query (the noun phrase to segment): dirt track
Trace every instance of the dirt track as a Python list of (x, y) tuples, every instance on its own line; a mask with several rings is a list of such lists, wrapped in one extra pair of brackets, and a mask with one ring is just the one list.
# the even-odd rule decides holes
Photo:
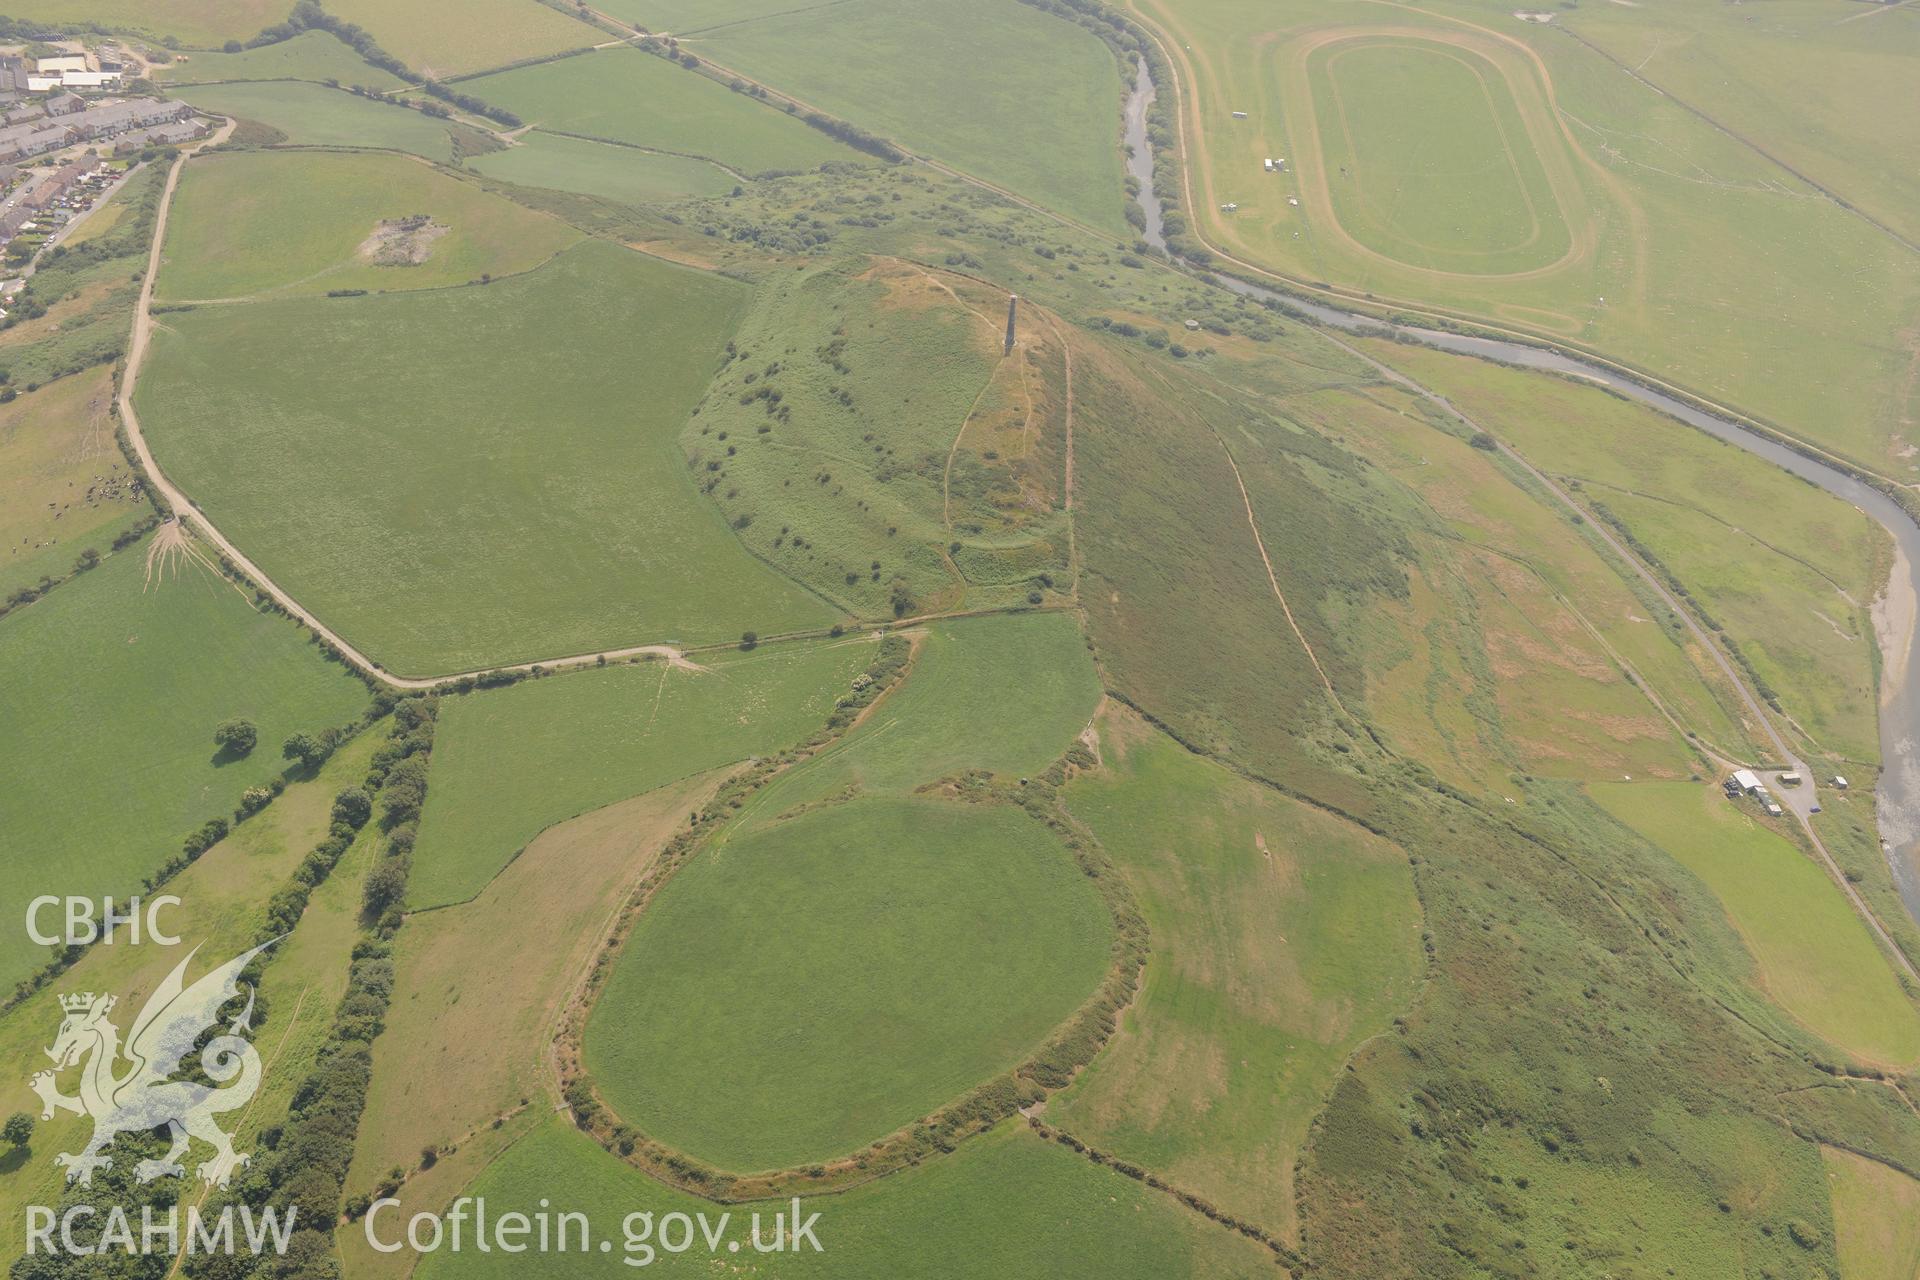
[[(1583, 203), (1568, 151), (1576, 146), (1554, 108), (1550, 83), (1543, 89), (1525, 74), (1510, 74), (1500, 61), (1500, 47), (1467, 31), (1448, 31), (1412, 26), (1340, 27), (1317, 31), (1288, 46), (1282, 93), (1289, 99), (1285, 117), (1302, 122), (1290, 143), (1302, 199), (1316, 227), (1356, 255), (1427, 277), (1479, 281), (1519, 281), (1552, 275), (1589, 259), (1598, 247), (1598, 226), (1591, 215), (1578, 216)], [(1551, 262), (1513, 272), (1472, 272), (1423, 267), (1375, 250), (1359, 242), (1341, 222), (1334, 208), (1331, 183), (1317, 144), (1319, 105), (1310, 89), (1309, 62), (1317, 52), (1345, 44), (1378, 40), (1422, 41), (1481, 58), (1502, 77), (1555, 201), (1555, 212), (1570, 234), (1567, 250)], [(1534, 238), (1541, 236), (1540, 210), (1535, 210)]]
[[(184, 152), (172, 164), (156, 213), (154, 236), (136, 309), (118, 401), (119, 412), (131, 446), (149, 480), (183, 523), (187, 523), (273, 600), (337, 650), (351, 665), (398, 689), (427, 689), (448, 681), (481, 674), (480, 670), (425, 678), (403, 677), (387, 672), (295, 600), (223, 534), (166, 475), (151, 452), (134, 406), (134, 391), (154, 327), (151, 305), (155, 279), (161, 266), (168, 218), (180, 174), (190, 155)], [(604, 650), (484, 670), (530, 671), (537, 666), (548, 670), (647, 655), (664, 657), (674, 664), (698, 669), (676, 647), (654, 644)], [(195, 151), (224, 142), (236, 126), (231, 119)]]
[[(1588, 519), (1585, 525), (1663, 601), (1688, 630), (1697, 644), (1714, 662), (1783, 761), (1786, 769), (1768, 771), (1776, 780), (1781, 772), (1795, 771), (1810, 779), (1814, 775), (1786, 743), (1755, 693), (1688, 606), (1601, 521)], [(1815, 793), (1811, 785), (1801, 789), (1775, 787), (1775, 795), (1791, 809), (1819, 862), (1894, 963), (1910, 979), (1920, 983), (1920, 972), (1887, 932), (1879, 918), (1845, 876), (1812, 823), (1809, 807)], [(1331, 334), (1326, 338), (1365, 362), (1384, 377), (1433, 402), (1477, 432), (1485, 429), (1445, 397)], [(1522, 468), (1566, 510), (1585, 519), (1587, 515), (1564, 488), (1503, 441), (1497, 441), (1500, 452)]]
[[(663, 658), (673, 665), (691, 671), (706, 671), (679, 647), (662, 644), (639, 644), (425, 677), (400, 676), (385, 670), (299, 603), (235, 545), (166, 475), (151, 452), (133, 402), (137, 381), (155, 325), (151, 311), (154, 282), (162, 262), (167, 222), (181, 170), (191, 154), (185, 151), (172, 164), (156, 213), (154, 238), (136, 310), (117, 405), (131, 447), (154, 489), (165, 499), (181, 522), (188, 524), (271, 599), (334, 648), (344, 660), (368, 676), (397, 689), (421, 690), (490, 672), (556, 671), (645, 656)], [(894, 628), (945, 616), (961, 617), (1000, 610), (959, 610), (893, 622)], [(231, 120), (192, 152), (224, 142), (236, 126)], [(763, 642), (829, 634), (825, 630), (762, 637)]]

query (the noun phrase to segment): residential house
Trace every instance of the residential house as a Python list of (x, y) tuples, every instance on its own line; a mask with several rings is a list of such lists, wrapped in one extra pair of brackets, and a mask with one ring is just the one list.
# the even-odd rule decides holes
[(193, 115), (193, 110), (187, 103), (154, 99), (131, 99), (125, 101), (93, 106), (66, 118), (68, 122), (86, 138), (109, 137), (133, 128), (150, 127), (183, 120)]
[(0, 162), (8, 162), (40, 155), (79, 140), (77, 132), (64, 124), (48, 125), (23, 124), (0, 129)]
[(19, 203), (20, 207), (39, 212), (51, 208), (66, 191), (66, 186), (55, 178), (50, 176), (37, 181), (26, 194), (21, 197)]
[(54, 176), (63, 186), (70, 187), (99, 168), (101, 161), (97, 156), (88, 155), (64, 166), (55, 172)]
[(164, 124), (144, 129), (133, 130), (119, 137), (115, 146), (116, 154), (140, 150), (148, 146), (178, 145), (197, 138), (205, 131), (206, 121), (197, 118)]

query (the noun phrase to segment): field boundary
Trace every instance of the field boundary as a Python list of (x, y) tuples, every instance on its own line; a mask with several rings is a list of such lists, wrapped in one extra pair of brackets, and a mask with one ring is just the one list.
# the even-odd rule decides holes
[(1097, 988), (1021, 1060), (934, 1110), (837, 1158), (751, 1173), (729, 1172), (660, 1142), (627, 1125), (601, 1093), (583, 1063), (586, 1024), (622, 951), (657, 893), (692, 859), (727, 837), (751, 806), (743, 802), (777, 777), (839, 744), (909, 677), (912, 652), (903, 659), (883, 652), (874, 661), (868, 700), (851, 716), (842, 712), (809, 742), (735, 776), (655, 860), (653, 869), (634, 890), (602, 948), (601, 958), (569, 1004), (550, 1056), (561, 1096), (579, 1126), (616, 1157), (679, 1189), (722, 1204), (847, 1191), (945, 1153), (1070, 1084), (1107, 1042), (1139, 990), (1148, 954), (1148, 931), (1128, 885), (1093, 836), (1058, 802), (1058, 789), (1075, 771), (1096, 763), (1093, 754), (1078, 740), (1040, 776), (1017, 786), (972, 773), (921, 786), (914, 794), (961, 805), (1012, 806), (1045, 827), (1098, 890), (1113, 920), (1112, 958)]
[[(1489, 432), (1442, 394), (1330, 334), (1325, 338), (1377, 370), (1385, 377), (1438, 406), (1475, 431), (1490, 435), (1500, 451), (1546, 491), (1564, 509), (1585, 519), (1587, 527), (1647, 584), (1682, 622), (1728, 680), (1788, 768), (1810, 775), (1810, 770), (1789, 747), (1758, 696), (1720, 645), (1715, 643), (1692, 609), (1605, 522), (1590, 518), (1562, 486), (1532, 464), (1511, 445)], [(1817, 860), (1909, 984), (1920, 985), (1920, 971), (1892, 937), (1879, 918), (1846, 877), (1814, 827), (1809, 815), (1793, 807), (1797, 822)]]
[(1261, 1227), (1224, 1211), (1203, 1198), (1172, 1184), (1145, 1168), (1097, 1147), (1043, 1120), (1036, 1107), (1021, 1112), (1030, 1129), (1041, 1138), (1061, 1145), (1077, 1153), (1093, 1164), (1104, 1167), (1169, 1196), (1184, 1207), (1229, 1230), (1234, 1231), (1266, 1247), (1274, 1256), (1275, 1262), (1291, 1276), (1298, 1276), (1308, 1265), (1294, 1249)]
[[(1714, 398), (1641, 367), (1578, 343), (1536, 330), (1510, 327), (1488, 316), (1301, 278), (1226, 252), (1201, 229), (1197, 219), (1189, 222), (1188, 232), (1215, 261), (1233, 268), (1223, 271), (1211, 264), (1196, 268), (1379, 319), (1383, 325), (1412, 318), (1468, 337), (1478, 333), (1595, 364), (1650, 390), (1657, 391), (1872, 484), (1920, 520), (1920, 498), (1915, 487), (1807, 439), (1773, 421)], [(1177, 103), (1189, 102), (1179, 67), (1168, 51), (1176, 43), (1155, 18), (1136, 7), (1139, 0), (1128, 0), (1130, 13), (1154, 45), (1174, 82), (1171, 87)], [(1173, 111), (1175, 166), (1188, 207), (1192, 205), (1193, 176), (1186, 158), (1192, 149), (1187, 136), (1191, 127), (1182, 109)], [(933, 165), (954, 176), (996, 192), (1065, 225), (1096, 235), (1090, 228), (945, 166)], [(1154, 259), (1164, 268), (1189, 274), (1176, 260)], [(1323, 329), (1311, 317), (1295, 317)], [(1368, 0), (1403, 7), (1392, 0)]]
[[(154, 285), (162, 261), (167, 223), (179, 177), (187, 160), (228, 140), (238, 122), (229, 116), (225, 125), (197, 147), (184, 150), (172, 162), (156, 211), (153, 238), (137, 304), (116, 402), (130, 450), (151, 491), (167, 504), (176, 520), (193, 525), (220, 553), (225, 571), (271, 599), (276, 606), (305, 627), (331, 652), (366, 678), (392, 688), (411, 691), (440, 690), (465, 682), (539, 675), (648, 656), (680, 661), (688, 654), (734, 647), (728, 641), (689, 646), (658, 642), (614, 646), (572, 654), (423, 677), (397, 675), (374, 661), (295, 599), (234, 544), (190, 498), (169, 479), (153, 455), (132, 400), (155, 324)], [(1017, 605), (888, 619), (854, 619), (857, 625), (890, 632), (920, 622), (952, 617), (1070, 607)], [(768, 636), (764, 640), (829, 638), (834, 629), (820, 628)], [(393, 151), (440, 171), (444, 167), (412, 154)], [(836, 609), (844, 606), (820, 596)]]
[(682, 152), (616, 139), (564, 130), (537, 122), (526, 127), (521, 133), (540, 133), (572, 140), (638, 151), (644, 154), (664, 156), (710, 164), (742, 182), (753, 180), (751, 176), (711, 156)]
[(1840, 208), (1856, 216), (1912, 252), (1920, 255), (1920, 246), (1840, 194), (1764, 148), (1759, 144), (1676, 94), (1648, 78), (1601, 46), (1565, 24), (1555, 23), (1553, 27), (1614, 66), (1648, 89), (1666, 99), (1728, 138), (1757, 154), (1817, 192)]
[[(1281, 90), (1289, 102), (1285, 118), (1303, 120), (1299, 130), (1287, 126), (1302, 181), (1301, 195), (1352, 251), (1419, 274), (1460, 280), (1499, 281), (1534, 279), (1557, 273), (1591, 256), (1597, 249), (1598, 233), (1591, 216), (1581, 221), (1570, 212), (1575, 179), (1567, 149), (1571, 144), (1551, 128), (1552, 101), (1550, 92), (1530, 110), (1527, 99), (1540, 96), (1540, 85), (1515, 76), (1470, 34), (1442, 32), (1410, 26), (1332, 28), (1310, 32), (1286, 47), (1285, 56), (1290, 73)], [(1368, 44), (1428, 46), (1457, 59), (1465, 55), (1481, 61), (1498, 76), (1522, 128), (1522, 140), (1531, 150), (1554, 207), (1553, 211), (1568, 240), (1567, 249), (1553, 261), (1515, 271), (1483, 272), (1423, 266), (1362, 243), (1336, 211), (1328, 175), (1320, 108), (1313, 87), (1313, 63), (1318, 56), (1344, 130), (1347, 126), (1331, 64), (1336, 46)], [(1546, 226), (1523, 177), (1513, 141), (1502, 130), (1502, 150), (1515, 170), (1516, 184), (1535, 221), (1535, 239)], [(1487, 107), (1496, 127), (1501, 127), (1499, 107), (1490, 101)], [(1479, 69), (1463, 62), (1486, 91), (1485, 77)], [(1359, 156), (1349, 132), (1349, 149)]]

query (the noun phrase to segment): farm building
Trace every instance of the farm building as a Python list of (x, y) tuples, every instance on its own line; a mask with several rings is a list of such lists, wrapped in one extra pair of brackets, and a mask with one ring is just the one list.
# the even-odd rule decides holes
[(1848, 781), (1844, 776), (1838, 775), (1834, 775), (1831, 781), (1833, 788), (1840, 790), (1846, 790), (1849, 785)]
[(1741, 791), (1750, 794), (1760, 793), (1764, 788), (1760, 778), (1752, 770), (1744, 769), (1738, 769), (1732, 774), (1733, 780)]
[(56, 90), (87, 89), (97, 90), (120, 83), (121, 76), (118, 72), (67, 71), (54, 75), (31, 75), (27, 77), (26, 89), (30, 92), (50, 92)]
[(86, 58), (80, 55), (62, 55), (37, 59), (34, 69), (42, 75), (59, 75), (69, 72), (87, 72), (93, 70)]

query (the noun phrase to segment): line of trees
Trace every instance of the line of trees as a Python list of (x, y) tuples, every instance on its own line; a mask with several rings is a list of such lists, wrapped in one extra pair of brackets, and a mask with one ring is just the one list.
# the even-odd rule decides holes
[[(277, 1280), (338, 1280), (330, 1235), (338, 1214), (340, 1177), (344, 1175), (371, 1071), (370, 1043), (391, 992), (392, 972), (385, 936), (372, 932), (355, 948), (347, 993), (337, 1008), (334, 1026), (314, 1068), (294, 1096), (290, 1124), (264, 1129), (260, 1141), (271, 1156), (256, 1160), (221, 1198), (260, 1206), (270, 1194), (278, 1204), (298, 1206), (290, 1248), (285, 1256), (195, 1254), (186, 1263), (186, 1273), (198, 1280), (247, 1280), (255, 1276)], [(314, 888), (326, 880), (372, 815), (371, 798), (398, 761), (425, 753), (431, 746), (433, 709), (429, 699), (396, 700), (389, 694), (376, 699), (369, 719), (395, 713), (388, 742), (375, 753), (361, 785), (344, 789), (335, 798), (329, 829), (266, 907), (254, 933), (255, 944), (283, 937), (298, 924)], [(76, 1240), (100, 1245), (108, 1207), (123, 1208), (135, 1222), (147, 1206), (162, 1214), (181, 1192), (170, 1180), (136, 1181), (137, 1160), (162, 1153), (167, 1143), (152, 1133), (125, 1133), (115, 1141), (113, 1165), (96, 1173), (91, 1187), (68, 1187), (55, 1212), (86, 1204), (96, 1217), (76, 1230)], [(14, 1263), (15, 1280), (95, 1280), (100, 1273), (98, 1257), (56, 1250)], [(254, 1002), (256, 1036), (273, 1018), (270, 994), (257, 988), (280, 947), (270, 947), (254, 960), (240, 980), (253, 991), (235, 998)], [(158, 1253), (136, 1261), (126, 1275), (159, 1280), (172, 1259)], [(0, 1134), (10, 1140), (20, 1127), (9, 1123)]]
[(275, 937), (293, 927), (312, 893), (378, 812), (383, 833), (383, 850), (363, 889), (363, 934), (353, 949), (348, 986), (335, 1011), (334, 1022), (310, 1072), (297, 1089), (285, 1125), (265, 1129), (261, 1140), (272, 1154), (248, 1169), (228, 1195), (257, 1209), (270, 1203), (296, 1214), (289, 1247), (284, 1257), (194, 1255), (184, 1269), (195, 1280), (246, 1280), (255, 1275), (281, 1280), (338, 1280), (331, 1235), (340, 1218), (344, 1187), (372, 1075), (372, 1043), (382, 1031), (395, 984), (391, 938), (402, 922), (400, 909), (437, 718), (437, 699), (429, 696), (395, 701), (389, 741), (374, 754), (364, 783), (336, 795), (330, 836), (304, 862), (293, 884), (276, 896), (263, 933)]
[(855, 149), (893, 163), (905, 159), (904, 154), (888, 140), (843, 120), (817, 113), (807, 113), (803, 118), (809, 126)]
[(327, 14), (315, 0), (299, 0), (287, 21), (267, 27), (245, 44), (244, 48), (256, 48), (287, 41), (309, 30), (325, 31), (349, 46), (366, 62), (414, 84), (421, 79), (398, 59), (381, 48), (371, 35), (358, 25)]
[[(346, 44), (365, 62), (423, 89), (428, 95), (473, 114), (479, 115), (511, 128), (518, 128), (524, 122), (514, 113), (491, 105), (476, 97), (450, 89), (436, 80), (417, 73), (396, 57), (384, 50), (365, 28), (326, 13), (315, 0), (299, 0), (287, 21), (267, 27), (243, 46), (232, 45), (230, 51), (262, 47), (286, 41), (308, 31), (324, 31)], [(419, 104), (419, 108), (429, 114), (446, 115), (445, 110), (429, 110), (430, 104)]]

